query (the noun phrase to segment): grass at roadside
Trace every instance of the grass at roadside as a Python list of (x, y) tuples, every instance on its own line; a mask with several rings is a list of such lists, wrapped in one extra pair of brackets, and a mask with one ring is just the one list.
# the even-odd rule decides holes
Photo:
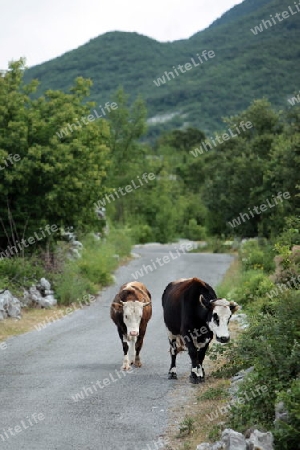
[[(227, 298), (234, 286), (235, 286), (239, 285), (242, 277), (241, 270), (241, 264), (238, 258), (235, 258), (232, 262), (223, 279), (216, 288), (216, 292), (219, 298)], [(230, 298), (228, 298), (228, 300), (233, 300)]]

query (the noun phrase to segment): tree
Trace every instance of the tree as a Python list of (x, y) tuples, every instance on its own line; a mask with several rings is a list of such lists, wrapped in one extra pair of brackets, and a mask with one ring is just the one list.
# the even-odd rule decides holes
[[(113, 190), (117, 190), (129, 184), (133, 180), (138, 182), (137, 176), (144, 174), (145, 147), (140, 144), (138, 140), (146, 130), (146, 109), (144, 103), (141, 98), (137, 98), (130, 108), (128, 105), (128, 97), (121, 87), (115, 94), (112, 99), (118, 106), (118, 108), (109, 112), (108, 117), (109, 119), (110, 133), (109, 145), (111, 149), (111, 163), (108, 170), (107, 187)], [(114, 218), (117, 222), (124, 222), (126, 218), (126, 208), (125, 204), (128, 203), (128, 198), (121, 197), (115, 200), (114, 204), (110, 209)]]
[[(274, 194), (277, 194), (272, 187), (266, 183), (267, 167), (273, 143), (282, 132), (283, 126), (280, 114), (272, 109), (270, 103), (263, 99), (254, 101), (247, 110), (237, 116), (224, 119), (228, 129), (234, 131), (241, 122), (251, 122), (252, 127), (247, 129), (237, 136), (218, 145), (216, 149), (209, 150), (207, 161), (205, 184), (203, 195), (208, 211), (208, 219), (210, 232), (220, 234), (232, 234), (242, 236), (256, 236), (259, 232), (268, 234), (264, 224), (274, 212), (270, 209), (262, 214), (250, 214), (254, 207), (258, 207)], [(239, 226), (232, 228), (229, 224), (234, 218), (241, 217), (240, 214), (245, 214)]]
[(0, 162), (2, 163), (0, 187), (0, 214), (2, 226), (0, 230), (0, 245), (2, 249), (11, 244), (11, 238), (30, 237), (42, 227), (55, 224), (59, 227), (72, 226), (76, 228), (91, 229), (97, 222), (94, 204), (104, 193), (103, 181), (106, 176), (110, 149), (109, 144), (110, 134), (107, 122), (103, 120), (86, 121), (93, 103), (82, 104), (89, 92), (91, 81), (78, 78), (69, 94), (48, 90), (43, 97), (32, 100), (29, 95), (34, 93), (38, 84), (36, 80), (25, 86), (23, 82), (25, 59), (10, 63), (8, 72), (0, 80)]

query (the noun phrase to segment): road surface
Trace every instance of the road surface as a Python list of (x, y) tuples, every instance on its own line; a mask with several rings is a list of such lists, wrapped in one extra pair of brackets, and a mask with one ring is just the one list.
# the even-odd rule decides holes
[[(43, 329), (9, 339), (5, 350), (0, 350), (1, 371), (0, 390), (0, 449), (21, 450), (154, 450), (161, 448), (169, 418), (168, 413), (174, 405), (174, 390), (179, 389), (176, 381), (168, 380), (167, 375), (170, 363), (166, 330), (162, 318), (161, 295), (168, 282), (179, 278), (196, 276), (202, 278), (214, 287), (222, 278), (232, 260), (231, 256), (226, 254), (184, 253), (178, 251), (178, 245), (167, 245), (151, 244), (144, 246), (136, 246), (133, 251), (141, 256), (116, 271), (116, 284), (104, 290), (95, 302), (60, 319)], [(121, 284), (133, 280), (139, 270), (139, 280), (146, 284), (153, 297), (153, 315), (148, 327), (141, 355), (143, 367), (124, 374), (120, 369), (123, 357), (121, 345), (116, 328), (109, 316), (110, 302)], [(186, 376), (186, 385), (188, 390), (189, 360), (186, 354), (178, 359), (178, 376)]]

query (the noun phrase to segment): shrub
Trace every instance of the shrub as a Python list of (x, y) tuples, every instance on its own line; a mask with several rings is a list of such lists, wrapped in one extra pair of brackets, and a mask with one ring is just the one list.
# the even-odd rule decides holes
[(288, 418), (287, 422), (281, 420), (276, 423), (274, 432), (276, 447), (281, 450), (297, 449), (300, 441), (300, 411), (299, 407), (300, 403), (300, 378), (292, 381), (290, 387), (287, 391), (283, 391), (278, 394), (276, 403), (283, 401), (284, 406), (288, 413)]
[(7, 288), (11, 290), (15, 295), (22, 295), (23, 291), (22, 288), (28, 288), (34, 284), (38, 282), (41, 277), (45, 276), (43, 267), (40, 261), (36, 255), (30, 257), (19, 257), (5, 258), (0, 261), (0, 272), (1, 288)]
[(286, 245), (291, 249), (293, 245), (300, 245), (300, 217), (295, 216), (291, 216), (291, 217), (286, 218), (286, 225), (283, 232), (281, 234), (276, 240), (279, 245)]
[(297, 280), (299, 272), (300, 266), (300, 254), (299, 250), (294, 252), (286, 245), (275, 244), (275, 248), (279, 254), (277, 258), (278, 265), (276, 273), (276, 283), (286, 283), (290, 282), (291, 288), (299, 289), (299, 282), (294, 284), (291, 280)]
[(118, 265), (120, 258), (128, 255), (131, 250), (131, 242), (128, 230), (112, 229), (106, 239), (97, 241), (93, 235), (89, 235), (82, 239), (83, 247), (80, 258), (76, 260), (66, 260), (61, 271), (54, 276), (54, 284), (57, 297), (60, 304), (68, 305), (74, 301), (79, 300), (86, 294), (96, 294), (100, 287), (110, 284), (113, 280), (112, 273)]
[(276, 287), (274, 284), (265, 273), (261, 270), (251, 270), (242, 273), (241, 278), (237, 287), (233, 289), (228, 293), (228, 297), (233, 300), (234, 300), (243, 305), (247, 305), (252, 302), (258, 299), (266, 297), (267, 293)]
[(117, 267), (119, 259), (122, 256), (123, 257), (129, 253), (131, 249), (131, 244), (128, 236), (128, 232), (124, 230), (112, 230), (105, 241), (97, 241), (92, 237), (83, 240), (83, 244), (82, 257), (76, 261), (79, 269), (79, 273), (86, 278), (92, 283), (98, 285), (99, 287), (111, 283), (112, 279), (112, 271)]
[(92, 294), (96, 294), (98, 289), (95, 284), (90, 281), (84, 276), (80, 272), (80, 268), (77, 263), (77, 261), (70, 261), (65, 264), (62, 274), (55, 274), (53, 277), (53, 287), (55, 291), (55, 295), (60, 305), (68, 305), (76, 301), (80, 301), (83, 297), (85, 295), (89, 293)]
[(193, 218), (189, 220), (188, 225), (185, 226), (184, 229), (183, 233), (185, 238), (192, 240), (198, 241), (203, 240), (206, 238), (206, 231), (204, 226), (198, 225), (196, 219)]
[(140, 224), (142, 225), (137, 225), (132, 227), (131, 229), (131, 233), (130, 233), (132, 241), (136, 244), (144, 244), (148, 242), (154, 241), (154, 237), (152, 229), (149, 225), (145, 224)]
[(272, 273), (275, 269), (275, 264), (274, 260), (275, 252), (273, 248), (263, 240), (259, 241), (255, 239), (246, 242), (241, 246), (240, 251), (240, 256), (244, 270), (248, 270), (252, 269), (257, 270), (262, 270), (267, 273)]

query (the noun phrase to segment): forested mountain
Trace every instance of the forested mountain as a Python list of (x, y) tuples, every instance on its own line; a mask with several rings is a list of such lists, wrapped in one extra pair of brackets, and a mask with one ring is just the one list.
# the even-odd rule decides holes
[[(90, 99), (103, 104), (109, 100), (112, 93), (121, 85), (132, 98), (140, 94), (146, 102), (149, 118), (153, 118), (150, 128), (150, 135), (158, 133), (159, 129), (169, 129), (190, 125), (201, 129), (208, 133), (220, 128), (222, 117), (234, 114), (248, 106), (253, 99), (265, 96), (277, 107), (287, 107), (286, 97), (299, 89), (299, 62), (300, 14), (290, 0), (247, 0), (231, 9), (209, 27), (188, 39), (173, 42), (161, 43), (136, 33), (110, 32), (91, 40), (86, 44), (46, 63), (30, 68), (27, 72), (25, 81), (38, 77), (41, 83), (38, 93), (51, 89), (68, 90), (77, 76), (91, 78), (93, 82)], [(177, 69), (177, 76), (174, 69), (191, 62), (191, 58), (199, 63), (197, 53), (201, 56), (203, 50), (213, 51), (216, 56), (182, 73)], [(264, 20), (270, 19), (271, 14), (275, 20), (255, 34), (251, 31)], [(172, 75), (158, 86), (153, 82), (172, 70)], [(290, 7), (293, 12), (285, 19), (275, 19), (276, 13), (288, 12)]]

